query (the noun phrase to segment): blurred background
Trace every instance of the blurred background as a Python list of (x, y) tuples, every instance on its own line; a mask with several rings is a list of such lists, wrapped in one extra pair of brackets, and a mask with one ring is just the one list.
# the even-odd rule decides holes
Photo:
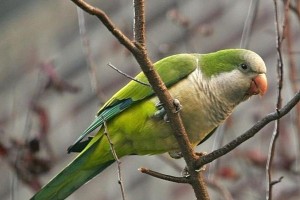
[[(37, 1), (10, 0), (0, 2), (0, 171), (0, 199), (6, 200), (11, 199), (15, 200), (28, 199), (74, 158), (75, 154), (67, 154), (66, 149), (92, 121), (99, 107), (115, 92), (128, 82), (127, 78), (107, 66), (109, 62), (132, 77), (140, 71), (139, 66), (127, 50), (119, 44), (116, 40), (96, 18), (80, 11), (72, 2), (67, 0)], [(248, 48), (260, 54), (265, 61), (268, 69), (269, 90), (264, 97), (254, 97), (239, 106), (217, 133), (196, 150), (209, 152), (229, 142), (244, 132), (265, 115), (275, 110), (277, 98), (277, 73), (276, 34), (274, 22), (274, 1), (244, 0), (210, 0), (190, 0), (186, 1), (174, 0), (152, 0), (146, 2), (147, 24), (147, 47), (150, 58), (155, 61), (172, 54), (188, 52), (206, 53), (226, 48)], [(254, 137), (233, 151), (207, 166), (206, 175), (211, 199), (245, 199), (250, 200), (265, 199), (266, 187), (266, 175), (265, 168), (270, 140), (274, 129), (274, 123), (270, 123)], [(151, 199), (170, 199), (174, 200), (195, 199), (193, 191), (188, 185), (177, 184), (160, 180), (140, 173), (137, 169), (143, 166), (163, 173), (179, 176), (185, 164), (182, 160), (172, 160), (166, 155), (160, 156), (133, 156), (123, 158), (121, 164), (126, 196), (130, 200)], [(299, 199), (300, 194), (299, 139), (300, 135), (299, 104), (282, 121), (273, 162), (272, 177), (274, 181), (284, 178), (274, 186), (274, 199)], [(284, 62), (283, 105), (299, 90), (300, 36), (300, 1), (290, 0), (290, 9), (285, 9), (284, 1), (278, 1), (280, 35), (285, 27), (282, 49)], [(72, 200), (83, 199), (97, 199), (110, 200), (121, 199), (116, 165), (113, 165), (68, 198)], [(118, 0), (102, 1), (90, 0), (91, 4), (104, 10), (116, 24), (128, 37), (132, 38), (133, 10), (131, 1)]]

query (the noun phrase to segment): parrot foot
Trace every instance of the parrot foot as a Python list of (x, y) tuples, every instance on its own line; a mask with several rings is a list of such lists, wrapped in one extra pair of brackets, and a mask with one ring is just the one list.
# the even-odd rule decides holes
[[(159, 102), (154, 106), (159, 110), (154, 113), (154, 117), (161, 119), (162, 119), (166, 122), (169, 122), (169, 120), (165, 110), (163, 106), (163, 103)], [(175, 113), (177, 113), (182, 109), (182, 105), (181, 105), (179, 100), (174, 98), (173, 103), (175, 107)]]
[(158, 111), (155, 112), (154, 115), (155, 118), (162, 119), (167, 122), (168, 122), (168, 118), (166, 114), (166, 112), (163, 106), (163, 103), (159, 102), (155, 105)]
[(174, 107), (175, 105), (176, 113), (177, 113), (182, 109), (182, 105), (181, 105), (179, 100), (178, 99), (174, 99), (173, 101)]
[(178, 151), (171, 151), (167, 153), (169, 154), (171, 158), (175, 159), (179, 159), (183, 157), (182, 152)]

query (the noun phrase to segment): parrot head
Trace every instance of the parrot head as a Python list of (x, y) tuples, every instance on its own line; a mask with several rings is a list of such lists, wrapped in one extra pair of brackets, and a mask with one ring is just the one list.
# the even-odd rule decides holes
[(241, 74), (241, 78), (239, 78), (242, 83), (244, 79), (246, 81), (245, 86), (247, 90), (246, 91), (244, 99), (248, 99), (250, 96), (255, 95), (261, 95), (261, 96), (265, 94), (267, 90), (267, 89), (266, 66), (262, 58), (257, 54), (251, 51), (247, 50), (242, 50), (239, 55), (241, 60), (237, 59), (239, 63), (237, 68), (238, 70)]
[[(267, 90), (266, 66), (263, 60), (259, 55), (252, 51), (243, 49), (227, 49), (208, 54), (204, 54), (202, 58), (201, 69), (202, 73), (204, 73), (205, 77), (208, 77), (210, 83), (214, 88), (210, 88), (222, 97), (230, 103), (236, 105), (241, 102), (246, 100), (253, 95), (264, 95)], [(208, 61), (213, 61), (209, 65), (214, 67), (208, 67)]]

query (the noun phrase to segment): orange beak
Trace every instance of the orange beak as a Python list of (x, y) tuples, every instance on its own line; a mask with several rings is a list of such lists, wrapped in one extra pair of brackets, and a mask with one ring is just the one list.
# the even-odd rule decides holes
[(260, 74), (258, 75), (252, 79), (250, 86), (250, 87), (247, 93), (250, 95), (257, 95), (257, 94), (261, 95), (261, 96), (265, 94), (267, 90), (267, 79), (265, 74)]

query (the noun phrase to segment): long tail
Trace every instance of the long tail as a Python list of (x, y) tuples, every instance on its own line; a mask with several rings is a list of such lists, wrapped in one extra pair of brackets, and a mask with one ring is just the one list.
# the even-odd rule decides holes
[(78, 188), (98, 174), (114, 162), (115, 161), (108, 161), (104, 163), (100, 163), (97, 167), (85, 169), (82, 169), (82, 166), (85, 166), (89, 156), (95, 151), (96, 145), (97, 144), (93, 144), (81, 154), (73, 161), (62, 171), (30, 199), (32, 200), (57, 200), (64, 199), (74, 192)]

